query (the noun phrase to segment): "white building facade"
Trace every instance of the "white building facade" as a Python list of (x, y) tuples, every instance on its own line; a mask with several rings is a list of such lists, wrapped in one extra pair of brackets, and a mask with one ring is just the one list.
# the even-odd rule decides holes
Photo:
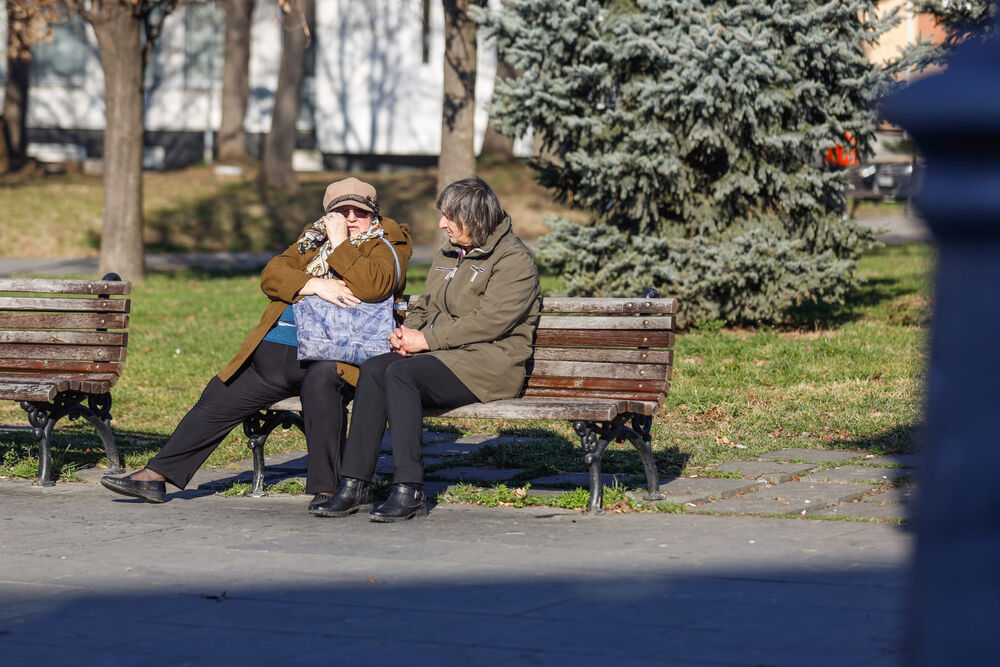
[[(424, 0), (316, 0), (315, 29), (307, 56), (298, 129), (299, 163), (304, 168), (378, 168), (434, 165), (440, 148), (444, 50), (443, 11), (440, 0), (430, 0), (425, 21)], [(224, 13), (211, 1), (184, 3), (168, 17), (145, 77), (145, 131), (151, 160), (147, 166), (181, 167), (210, 158), (221, 115), (221, 74), (223, 62)], [(28, 114), (29, 153), (42, 154), (47, 146), (70, 147), (90, 158), (101, 157), (105, 117), (103, 75), (94, 31), (80, 18), (54, 27), (55, 39), (34, 48)], [(281, 53), (281, 15), (275, 0), (257, 0), (251, 33), (250, 94), (244, 123), (251, 155), (257, 156), (269, 127)], [(476, 129), (477, 152), (485, 132), (496, 64), (495, 48), (480, 42), (478, 63)], [(6, 64), (0, 67), (0, 81), (6, 82)], [(0, 38), (6, 47), (6, 25), (1, 26)]]

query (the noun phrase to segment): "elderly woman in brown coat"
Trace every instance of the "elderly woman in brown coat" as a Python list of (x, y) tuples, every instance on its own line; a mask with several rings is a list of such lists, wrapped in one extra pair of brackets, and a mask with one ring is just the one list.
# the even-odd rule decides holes
[(223, 438), (246, 417), (284, 398), (300, 395), (308, 451), (307, 492), (315, 495), (310, 507), (330, 499), (339, 485), (339, 464), (345, 405), (358, 379), (358, 368), (338, 361), (297, 361), (297, 341), (291, 304), (308, 295), (316, 295), (336, 306), (348, 307), (361, 301), (375, 302), (403, 289), (411, 248), (410, 235), (393, 220), (378, 216), (376, 188), (353, 177), (330, 184), (324, 194), (324, 217), (306, 228), (299, 240), (268, 263), (261, 274), (261, 288), (271, 301), (257, 326), (248, 335), (233, 360), (209, 382), (197, 404), (184, 417), (160, 452), (140, 471), (124, 477), (105, 476), (100, 483), (115, 492), (156, 503), (165, 501), (165, 481), (183, 489)]

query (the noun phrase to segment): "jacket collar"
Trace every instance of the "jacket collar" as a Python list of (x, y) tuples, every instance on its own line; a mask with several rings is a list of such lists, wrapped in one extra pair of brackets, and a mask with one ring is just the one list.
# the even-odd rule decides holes
[[(509, 215), (498, 225), (488, 237), (486, 241), (482, 246), (471, 249), (466, 253), (466, 257), (477, 258), (488, 256), (494, 251), (497, 245), (503, 237), (512, 232), (512, 224)], [(447, 242), (443, 248), (444, 255), (455, 256), (459, 254), (459, 247)]]

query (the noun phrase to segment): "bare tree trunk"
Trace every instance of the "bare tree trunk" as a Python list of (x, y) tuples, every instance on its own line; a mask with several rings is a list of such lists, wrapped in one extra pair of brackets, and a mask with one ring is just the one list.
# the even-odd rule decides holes
[(20, 170), (27, 162), (26, 150), (27, 146), (26, 127), (28, 104), (30, 60), (30, 43), (26, 40), (30, 26), (24, 19), (24, 15), (16, 10), (16, 3), (8, 1), (6, 9), (8, 34), (7, 75), (2, 113), (3, 123), (3, 146), (6, 159), (5, 167), (11, 171)]
[[(487, 155), (503, 159), (509, 159), (513, 158), (514, 139), (501, 134), (496, 130), (493, 116), (491, 115), (488, 122), (480, 155)], [(496, 86), (500, 81), (513, 79), (515, 75), (514, 68), (502, 59), (498, 60), (494, 86), (496, 92)]]
[(108, 2), (99, 20), (92, 22), (98, 42), (105, 80), (106, 123), (104, 141), (104, 206), (99, 265), (99, 273), (116, 272), (125, 279), (139, 283), (144, 282), (146, 275), (142, 234), (142, 172), (143, 124), (141, 19), (124, 4)]
[(218, 142), (218, 159), (222, 161), (243, 162), (247, 159), (244, 122), (249, 96), (249, 66), (251, 21), (255, 0), (221, 0), (226, 16), (224, 55), (224, 65), (222, 81), (221, 119)]
[(442, 129), (437, 182), (438, 192), (453, 181), (475, 175), (474, 130), (475, 86), (477, 62), (476, 25), (469, 17), (468, 10), (472, 0), (443, 0), (445, 20), (444, 86), (443, 93)]
[(295, 147), (297, 133), (296, 126), (300, 106), (301, 86), (304, 74), (304, 54), (311, 33), (307, 28), (314, 13), (314, 0), (302, 0), (300, 6), (284, 16), (282, 53), (271, 127), (266, 138), (258, 179), (259, 186), (298, 189), (298, 181), (292, 167), (292, 157)]

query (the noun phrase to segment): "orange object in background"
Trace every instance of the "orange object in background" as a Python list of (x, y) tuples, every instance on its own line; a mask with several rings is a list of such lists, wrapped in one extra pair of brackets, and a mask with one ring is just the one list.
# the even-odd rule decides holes
[(853, 134), (849, 132), (845, 132), (844, 136), (850, 149), (846, 151), (844, 146), (838, 143), (834, 148), (828, 149), (825, 157), (827, 162), (842, 167), (849, 167), (859, 164), (856, 153), (856, 142)]

